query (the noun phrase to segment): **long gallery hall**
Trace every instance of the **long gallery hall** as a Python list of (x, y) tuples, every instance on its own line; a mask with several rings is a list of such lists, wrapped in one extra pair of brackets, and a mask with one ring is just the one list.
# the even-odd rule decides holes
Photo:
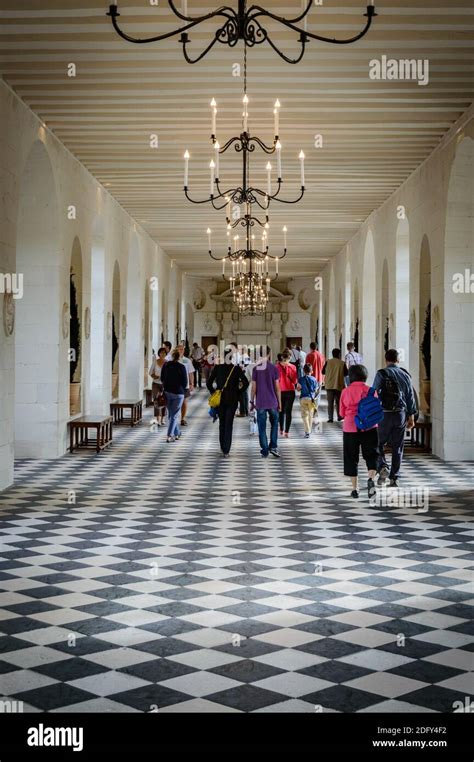
[(474, 137), (473, 14), (469, 0), (447, 9), (437, 0), (380, 0), (380, 7), (357, 0), (270, 0), (262, 7), (241, 0), (219, 7), (190, 0), (104, 4), (99, 0), (1, 0), (0, 51), (0, 713), (95, 714), (193, 713), (338, 714), (362, 714), (411, 717), (473, 712), (472, 548), (474, 491)]

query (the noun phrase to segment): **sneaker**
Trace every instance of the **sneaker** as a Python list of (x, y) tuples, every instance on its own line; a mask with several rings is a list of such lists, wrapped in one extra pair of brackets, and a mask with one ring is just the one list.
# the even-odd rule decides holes
[(375, 484), (373, 479), (369, 478), (367, 484), (368, 494), (369, 500), (376, 496), (376, 489)]
[(264, 458), (268, 458), (268, 453), (261, 453), (261, 457)]
[(280, 429), (279, 434), (281, 437), (284, 435), (284, 431), (282, 430), (281, 431)]
[(311, 437), (310, 436), (310, 435), (309, 433), (305, 433), (304, 437), (307, 438)]
[(398, 488), (399, 486), (398, 482), (396, 478), (391, 478), (389, 482), (389, 487), (394, 488)]
[(333, 423), (333, 420), (332, 419), (328, 419), (327, 423)]
[(169, 443), (174, 441), (174, 437), (172, 436), (167, 436), (166, 442)]
[(388, 475), (388, 470), (384, 465), (380, 470), (378, 479), (377, 484), (379, 486), (383, 486), (385, 483), (387, 479)]
[(358, 499), (359, 497), (359, 492), (356, 490), (352, 490), (351, 493), (351, 497), (355, 499)]
[(270, 451), (269, 451), (274, 457), (279, 458), (280, 456), (280, 454), (277, 449), (270, 449)]
[(229, 453), (222, 453), (224, 459), (225, 458), (229, 458)]
[(187, 426), (188, 424), (188, 423), (184, 418), (182, 421), (181, 419), (181, 424), (179, 425), (183, 426)]

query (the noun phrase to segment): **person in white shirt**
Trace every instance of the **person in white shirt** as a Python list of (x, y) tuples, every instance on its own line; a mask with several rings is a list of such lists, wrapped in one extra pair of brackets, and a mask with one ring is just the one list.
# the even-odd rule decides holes
[[(347, 352), (344, 359), (347, 369), (354, 365), (363, 365), (363, 357), (359, 353), (355, 351), (355, 344), (352, 342), (347, 342)], [(348, 374), (345, 378), (345, 385), (348, 386), (350, 382)]]
[(299, 366), (297, 370), (298, 370), (298, 378), (305, 374), (304, 373), (303, 369), (306, 362), (306, 358), (307, 354), (300, 346), (297, 346), (296, 348), (299, 354)]
[(197, 342), (194, 342), (190, 355), (193, 365), (195, 372), (195, 384), (196, 388), (202, 388), (202, 361), (204, 357), (204, 350), (199, 346)]
[(171, 342), (167, 341), (163, 342), (163, 344), (164, 348), (166, 348), (167, 352), (165, 359), (167, 362), (172, 360), (172, 354), (171, 349), (172, 351), (172, 346)]
[(188, 384), (185, 391), (185, 398), (181, 410), (181, 426), (187, 426), (188, 424), (185, 419), (187, 411), (187, 398), (191, 397), (191, 392), (194, 387), (194, 367), (192, 361), (184, 355), (185, 347), (183, 343), (176, 345), (180, 355), (179, 363), (180, 362), (185, 365), (188, 376)]

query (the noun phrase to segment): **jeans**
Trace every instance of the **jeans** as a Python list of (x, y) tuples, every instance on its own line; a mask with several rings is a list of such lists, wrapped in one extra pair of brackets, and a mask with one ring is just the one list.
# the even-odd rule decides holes
[(224, 454), (228, 454), (230, 452), (232, 441), (233, 426), (235, 414), (237, 407), (237, 403), (231, 405), (221, 404), (218, 409), (219, 421), (219, 440), (221, 449)]
[(180, 428), (178, 423), (179, 415), (184, 399), (184, 394), (174, 394), (166, 391), (166, 393), (168, 416), (169, 421), (167, 435), (170, 436), (180, 436)]
[[(257, 409), (257, 420), (260, 446), (262, 455), (267, 456), (270, 450), (277, 450), (278, 434), (278, 428), (279, 420), (278, 409)], [(271, 424), (270, 447), (268, 444), (267, 434), (266, 430), (267, 412)]]
[(389, 472), (389, 479), (398, 479), (403, 455), (406, 421), (406, 410), (393, 412), (384, 412), (384, 418), (379, 424), (377, 431), (378, 433), (378, 441), (379, 455), (377, 463), (377, 470), (379, 473), (382, 467), (388, 468), (383, 448), (387, 445), (391, 448), (392, 452), (391, 466)]
[(338, 420), (342, 420), (339, 414), (339, 403), (341, 394), (341, 390), (333, 389), (327, 389), (326, 392), (327, 396), (328, 410), (328, 421), (333, 422), (334, 402), (336, 406), (336, 411)]
[(281, 391), (281, 405), (282, 409), (279, 415), (280, 430), (288, 433), (290, 429), (292, 418), (292, 410), (295, 398), (295, 391)]

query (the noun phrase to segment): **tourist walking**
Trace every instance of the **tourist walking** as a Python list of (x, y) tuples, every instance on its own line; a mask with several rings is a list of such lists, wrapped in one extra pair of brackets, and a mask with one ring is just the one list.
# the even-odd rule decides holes
[(251, 378), (249, 378), (247, 371), (248, 366), (251, 364), (250, 357), (247, 353), (242, 355), (242, 359), (240, 363), (240, 366), (245, 376), (249, 383), (244, 387), (243, 385), (240, 389), (239, 396), (239, 417), (248, 417), (249, 413), (249, 394), (248, 389)]
[(176, 346), (179, 353), (179, 361), (184, 365), (187, 372), (187, 385), (185, 389), (183, 404), (181, 408), (181, 426), (187, 426), (188, 424), (186, 419), (187, 409), (187, 401), (191, 394), (194, 387), (194, 367), (192, 361), (185, 356), (185, 346), (182, 342)]
[(317, 413), (317, 404), (316, 400), (320, 385), (316, 379), (312, 374), (312, 367), (309, 363), (305, 363), (303, 370), (303, 375), (299, 381), (298, 388), (301, 392), (300, 397), (300, 408), (305, 434), (305, 438), (309, 438), (312, 430), (313, 421), (314, 417)]
[[(265, 459), (270, 452), (274, 457), (280, 457), (278, 450), (278, 435), (279, 413), (281, 409), (281, 396), (279, 380), (279, 373), (275, 365), (270, 361), (271, 351), (270, 347), (266, 347), (266, 356), (260, 358), (252, 373), (251, 405), (255, 407), (257, 412), (257, 421), (261, 454)], [(269, 445), (266, 431), (267, 416), (270, 420), (271, 432)]]
[(168, 421), (167, 442), (171, 442), (180, 438), (181, 434), (179, 423), (179, 416), (183, 403), (188, 382), (188, 375), (185, 366), (180, 360), (180, 351), (174, 350), (170, 361), (165, 363), (161, 371), (161, 378), (167, 402), (168, 416)]
[[(347, 342), (347, 352), (344, 359), (348, 371), (350, 367), (357, 364), (359, 365), (363, 363), (362, 355), (355, 351), (355, 346), (354, 342)], [(346, 386), (350, 384), (349, 375), (346, 375), (345, 380)]]
[[(398, 481), (403, 455), (405, 431), (413, 428), (417, 411), (415, 396), (410, 374), (403, 368), (399, 367), (399, 355), (396, 349), (389, 349), (385, 354), (386, 367), (377, 371), (373, 385), (382, 403), (385, 417), (378, 427), (378, 442), (379, 456), (377, 466), (379, 476), (377, 484), (382, 486), (389, 477), (389, 487), (398, 487)], [(390, 469), (387, 462), (384, 451), (387, 444), (390, 448), (392, 453)]]
[(292, 420), (292, 411), (295, 399), (295, 387), (298, 380), (296, 368), (290, 361), (291, 355), (290, 351), (286, 348), (281, 355), (281, 359), (276, 365), (279, 375), (279, 380), (281, 395), (281, 410), (279, 414), (279, 420), (280, 436), (288, 438)]
[(310, 365), (312, 369), (311, 374), (318, 382), (320, 386), (322, 382), (322, 370), (325, 364), (325, 358), (323, 354), (318, 350), (315, 342), (310, 342), (310, 351), (306, 357), (306, 363)]
[(296, 349), (299, 355), (299, 359), (297, 371), (298, 373), (298, 377), (301, 377), (303, 374), (303, 369), (306, 362), (306, 353), (299, 344), (296, 348)]
[(327, 396), (328, 410), (328, 422), (333, 423), (334, 406), (335, 404), (338, 421), (342, 420), (339, 409), (339, 404), (341, 393), (345, 385), (344, 379), (348, 372), (344, 362), (341, 359), (341, 350), (335, 347), (332, 351), (332, 358), (328, 360), (323, 367), (322, 372), (325, 377), (325, 387)]
[(370, 388), (366, 383), (368, 372), (364, 365), (358, 364), (350, 366), (348, 374), (350, 382), (349, 386), (342, 391), (339, 409), (344, 419), (343, 426), (343, 445), (344, 475), (350, 477), (352, 485), (351, 497), (359, 498), (358, 479), (358, 466), (360, 449), (368, 470), (367, 490), (369, 499), (374, 498), (376, 491), (374, 480), (376, 473), (378, 454), (378, 447), (377, 424), (366, 430), (358, 430), (356, 419), (360, 401), (369, 395)]
[(163, 393), (163, 385), (161, 381), (161, 373), (166, 361), (167, 351), (165, 347), (159, 347), (157, 355), (154, 356), (153, 361), (149, 370), (149, 374), (152, 379), (152, 398), (154, 406), (154, 413), (158, 427), (162, 425), (165, 414), (166, 406), (166, 399)]
[(233, 364), (230, 352), (224, 359), (223, 363), (215, 365), (206, 384), (211, 395), (216, 389), (221, 390), (220, 403), (217, 409), (219, 420), (219, 442), (224, 457), (228, 457), (231, 448), (234, 419), (238, 404), (241, 391), (248, 389), (249, 381), (240, 365)]
[(164, 341), (163, 344), (167, 352), (166, 357), (165, 356), (166, 361), (170, 361), (172, 358), (172, 346), (171, 342), (167, 341)]
[(194, 342), (190, 357), (195, 371), (195, 384), (196, 388), (202, 388), (202, 365), (204, 357), (204, 351), (200, 345), (196, 342)]

